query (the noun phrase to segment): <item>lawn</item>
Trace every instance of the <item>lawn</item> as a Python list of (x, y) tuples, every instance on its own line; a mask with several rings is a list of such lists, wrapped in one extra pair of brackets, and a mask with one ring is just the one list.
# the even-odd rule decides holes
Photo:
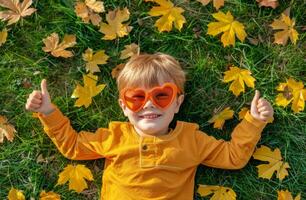
[[(237, 38), (235, 46), (223, 47), (219, 36), (214, 37), (206, 34), (208, 23), (215, 21), (212, 16), (216, 11), (211, 3), (205, 6), (195, 0), (180, 0), (172, 2), (186, 10), (183, 14), (187, 21), (181, 30), (174, 29), (169, 32), (160, 33), (154, 25), (158, 17), (150, 17), (148, 13), (155, 3), (138, 0), (128, 0), (104, 1), (105, 11), (127, 7), (131, 13), (129, 21), (133, 28), (129, 35), (116, 40), (102, 40), (103, 35), (95, 25), (85, 23), (74, 13), (74, 0), (33, 0), (32, 7), (38, 9), (35, 13), (7, 27), (8, 31), (7, 41), (0, 48), (0, 115), (5, 115), (17, 131), (13, 143), (6, 140), (0, 145), (0, 199), (6, 199), (9, 191), (13, 187), (23, 191), (27, 199), (39, 199), (39, 195), (42, 190), (53, 191), (61, 195), (62, 199), (98, 199), (100, 195), (103, 160), (83, 161), (71, 161), (62, 156), (44, 132), (38, 119), (33, 118), (31, 113), (25, 110), (26, 99), (33, 90), (39, 90), (41, 79), (46, 78), (48, 82), (48, 89), (54, 102), (70, 120), (76, 130), (94, 131), (99, 127), (107, 127), (109, 122), (114, 120), (127, 121), (117, 103), (118, 93), (115, 80), (111, 75), (112, 69), (124, 61), (119, 58), (124, 46), (133, 43), (138, 44), (141, 52), (153, 53), (162, 52), (175, 56), (187, 73), (186, 97), (181, 109), (174, 120), (179, 120), (198, 123), (202, 131), (219, 138), (228, 140), (233, 129), (239, 122), (238, 113), (243, 106), (249, 107), (256, 88), (272, 104), (275, 111), (274, 121), (265, 128), (258, 146), (265, 145), (273, 149), (279, 148), (285, 161), (290, 164), (289, 175), (281, 181), (274, 176), (269, 180), (258, 177), (256, 165), (263, 163), (252, 158), (245, 168), (238, 170), (223, 170), (199, 166), (196, 177), (195, 184), (218, 185), (232, 188), (236, 192), (238, 200), (266, 200), (277, 199), (277, 190), (289, 190), (295, 196), (302, 191), (302, 200), (306, 195), (306, 109), (298, 113), (293, 112), (290, 105), (285, 108), (276, 105), (275, 100), (278, 93), (276, 87), (290, 77), (306, 84), (306, 44), (305, 40), (306, 2), (302, 0), (279, 0), (279, 6), (275, 9), (258, 6), (255, 0), (228, 0), (220, 10), (224, 12), (230, 11), (237, 20), (244, 24), (248, 37), (242, 44)], [(77, 83), (83, 84), (82, 75), (86, 73), (84, 61), (81, 54), (89, 47), (95, 50), (104, 50), (109, 57), (107, 64), (99, 65), (101, 72), (97, 73), (100, 84), (106, 84), (105, 90), (93, 98), (93, 103), (87, 108), (74, 106), (75, 100), (71, 96)], [(94, 181), (88, 182), (89, 188), (79, 194), (69, 190), (67, 185), (56, 186), (58, 175), (67, 164), (83, 164), (90, 168), (94, 176)], [(289, 41), (285, 46), (273, 44), (273, 31), (269, 25), (290, 6), (290, 16), (296, 20), (295, 29), (300, 33), (296, 45)], [(76, 34), (77, 44), (71, 49), (75, 55), (70, 58), (56, 58), (42, 50), (43, 44), (42, 40), (54, 32), (58, 33), (61, 39), (65, 34)], [(252, 76), (256, 79), (255, 88), (246, 88), (246, 92), (236, 97), (229, 89), (229, 84), (222, 82), (224, 74), (231, 64), (252, 71)], [(213, 115), (215, 110), (219, 110), (229, 106), (236, 112), (234, 118), (226, 121), (223, 130), (215, 129), (208, 121)], [(7, 22), (0, 22), (0, 31), (6, 26)], [(102, 18), (105, 22), (105, 13), (101, 13)], [(194, 199), (202, 199), (197, 194)]]

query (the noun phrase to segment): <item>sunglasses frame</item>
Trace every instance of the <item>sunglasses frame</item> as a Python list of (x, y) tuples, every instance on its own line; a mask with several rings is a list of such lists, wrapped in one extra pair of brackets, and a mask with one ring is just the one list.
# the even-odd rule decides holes
[[(160, 86), (156, 86), (147, 91), (142, 88), (126, 88), (122, 89), (120, 93), (120, 97), (123, 101), (126, 106), (131, 110), (135, 112), (137, 112), (141, 110), (147, 102), (150, 99), (153, 104), (158, 108), (164, 110), (168, 108), (171, 104), (175, 98), (177, 94), (181, 94), (181, 90), (178, 88), (176, 84), (169, 82), (167, 82)], [(153, 94), (153, 91), (157, 89), (162, 89), (166, 87), (168, 87), (172, 88), (173, 92), (173, 93), (172, 97), (167, 106), (163, 107), (159, 106), (155, 101), (152, 94)], [(145, 95), (145, 98), (142, 105), (137, 109), (132, 109), (127, 102), (126, 98), (125, 97), (125, 93), (129, 90), (135, 90), (133, 91), (139, 90), (143, 91)]]

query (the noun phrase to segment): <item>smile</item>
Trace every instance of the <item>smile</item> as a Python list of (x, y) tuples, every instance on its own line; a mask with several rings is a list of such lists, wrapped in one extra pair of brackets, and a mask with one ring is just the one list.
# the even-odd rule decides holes
[(149, 115), (145, 115), (139, 116), (139, 118), (144, 119), (155, 119), (161, 116), (162, 115), (156, 114), (147, 114)]

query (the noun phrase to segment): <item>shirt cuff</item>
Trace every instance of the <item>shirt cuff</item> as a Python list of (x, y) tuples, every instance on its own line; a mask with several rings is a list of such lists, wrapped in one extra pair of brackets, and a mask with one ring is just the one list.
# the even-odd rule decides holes
[(42, 114), (44, 113), (39, 113), (37, 114), (40, 121), (42, 122), (43, 126), (50, 128), (60, 124), (60, 122), (62, 122), (65, 117), (62, 113), (58, 108), (56, 105), (52, 104), (52, 105), (55, 110), (51, 113), (47, 115)]
[(244, 119), (258, 128), (264, 128), (266, 125), (268, 123), (261, 120), (255, 118), (251, 115), (249, 111), (248, 111), (245, 116)]

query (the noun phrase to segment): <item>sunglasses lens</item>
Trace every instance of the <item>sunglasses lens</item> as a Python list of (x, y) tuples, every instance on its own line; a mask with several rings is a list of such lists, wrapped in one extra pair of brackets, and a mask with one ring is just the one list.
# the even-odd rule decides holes
[(168, 106), (171, 102), (173, 98), (174, 94), (174, 92), (172, 88), (170, 87), (165, 87), (161, 89), (157, 89), (152, 92), (153, 98), (156, 104), (162, 108), (164, 108)]
[(127, 104), (128, 108), (134, 111), (139, 109), (144, 103), (145, 99), (145, 92), (141, 90), (127, 90), (124, 95), (125, 100)]

